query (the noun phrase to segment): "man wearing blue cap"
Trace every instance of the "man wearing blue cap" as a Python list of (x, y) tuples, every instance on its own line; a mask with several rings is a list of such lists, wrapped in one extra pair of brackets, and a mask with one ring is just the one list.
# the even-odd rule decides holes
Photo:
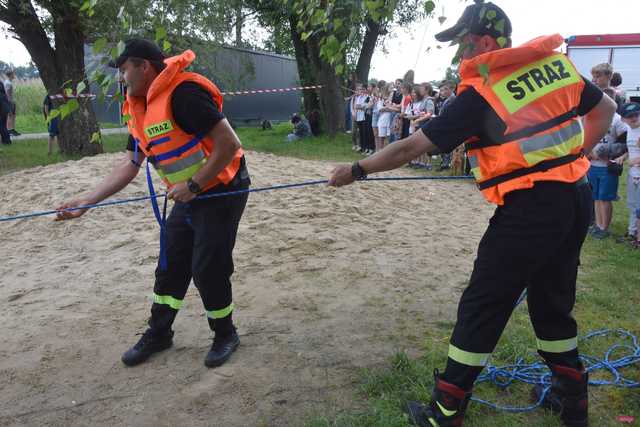
[[(435, 36), (440, 42), (451, 41), (459, 45), (457, 57), (462, 58), (458, 96), (441, 115), (426, 123), (420, 131), (366, 159), (336, 168), (329, 180), (331, 186), (347, 185), (371, 173), (394, 169), (421, 155), (449, 152), (464, 142), (475, 179), (484, 197), (498, 206), (480, 243), (471, 278), (459, 304), (457, 322), (451, 337), (446, 368), (443, 374), (435, 372), (435, 385), (430, 403), (410, 402), (406, 408), (413, 423), (425, 427), (458, 427), (462, 425), (474, 382), (488, 361), (521, 293), (527, 289), (529, 314), (537, 337), (538, 351), (552, 371), (551, 387), (542, 400), (544, 406), (559, 414), (564, 424), (573, 427), (585, 427), (588, 423), (588, 376), (578, 356), (576, 323), (571, 314), (575, 301), (577, 271), (581, 246), (587, 234), (593, 203), (585, 175), (590, 164), (585, 156), (608, 130), (617, 105), (590, 82), (583, 78), (566, 56), (556, 50), (565, 41), (560, 35), (542, 36), (515, 48), (511, 48), (511, 22), (497, 5), (476, 0), (453, 27)], [(543, 389), (535, 389), (536, 397), (541, 400)]]
[(174, 332), (172, 327), (192, 280), (200, 293), (209, 326), (214, 333), (213, 343), (204, 360), (205, 365), (212, 368), (224, 364), (241, 343), (232, 319), (235, 306), (233, 302), (231, 277), (234, 271), (233, 253), (239, 224), (247, 202), (248, 193), (233, 197), (211, 197), (216, 193), (247, 190), (251, 183), (240, 141), (222, 112), (222, 95), (216, 86), (202, 75), (185, 71), (195, 58), (195, 54), (189, 50), (167, 59), (155, 43), (144, 39), (133, 38), (126, 41), (123, 53), (108, 65), (119, 69), (127, 94), (123, 110), (128, 119), (129, 138), (126, 157), (92, 191), (65, 202), (59, 208), (57, 220), (75, 219), (86, 213), (86, 209), (67, 210), (98, 203), (125, 188), (137, 175), (142, 161), (146, 158), (155, 168), (169, 188), (167, 198), (175, 202), (161, 233), (160, 258), (156, 270), (149, 326), (137, 342), (122, 355), (122, 362), (128, 366), (135, 366), (147, 361), (153, 354), (172, 348)]

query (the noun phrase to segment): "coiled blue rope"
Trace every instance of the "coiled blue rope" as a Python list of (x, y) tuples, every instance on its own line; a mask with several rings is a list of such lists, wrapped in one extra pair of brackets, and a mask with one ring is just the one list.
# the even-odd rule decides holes
[[(625, 388), (640, 388), (640, 382), (631, 380), (622, 376), (621, 369), (628, 367), (640, 361), (640, 347), (637, 337), (628, 331), (621, 329), (603, 329), (590, 332), (582, 338), (581, 342), (614, 334), (628, 341), (628, 344), (615, 344), (608, 349), (601, 359), (586, 355), (580, 356), (587, 372), (591, 373), (595, 371), (606, 370), (611, 376), (612, 380), (590, 380), (589, 384), (595, 386), (613, 386)], [(535, 404), (523, 407), (513, 407), (503, 406), (475, 397), (471, 399), (476, 402), (500, 411), (519, 413), (532, 411), (541, 406), (545, 396), (551, 386), (551, 372), (544, 363), (538, 362), (527, 364), (521, 357), (515, 364), (498, 367), (489, 365), (476, 381), (476, 384), (490, 382), (503, 389), (518, 381), (534, 386), (538, 385), (543, 387), (543, 393)], [(616, 358), (614, 354), (620, 354), (623, 350), (627, 353)]]
[[(219, 193), (215, 193), (199, 196), (198, 199), (203, 199), (215, 197), (232, 196), (247, 193), (253, 193), (317, 185), (327, 184), (329, 180), (315, 180), (298, 183), (277, 185), (260, 188), (255, 188)], [(118, 205), (166, 197), (166, 193), (162, 194), (155, 194), (147, 196), (111, 201), (65, 209), (67, 211), (73, 211)], [(415, 177), (382, 177), (368, 178), (361, 181), (399, 181), (422, 180), (468, 180), (474, 178), (471, 176), (417, 176)], [(58, 210), (43, 211), (0, 217), (0, 222), (12, 221), (16, 220), (56, 214)]]
[[(603, 329), (590, 332), (582, 338), (581, 342), (615, 333), (625, 339), (630, 340), (630, 344), (616, 344), (609, 348), (601, 359), (581, 354), (580, 357), (588, 373), (598, 370), (608, 370), (614, 380), (590, 380), (588, 384), (598, 386), (614, 386), (626, 388), (633, 388), (640, 387), (640, 382), (627, 379), (621, 375), (620, 370), (640, 361), (640, 347), (637, 337), (628, 331), (621, 329)], [(503, 389), (518, 381), (535, 386), (541, 386), (543, 390), (537, 402), (533, 405), (521, 407), (513, 407), (503, 406), (472, 396), (473, 401), (500, 411), (515, 413), (520, 413), (532, 411), (540, 407), (551, 386), (551, 373), (547, 365), (541, 362), (526, 364), (524, 358), (518, 358), (515, 364), (498, 367), (490, 365), (485, 368), (484, 373), (477, 378), (476, 383), (490, 382)], [(516, 308), (526, 299), (527, 293), (526, 288), (515, 303)], [(628, 351), (627, 355), (618, 359), (613, 359), (614, 353), (618, 353), (623, 350)]]

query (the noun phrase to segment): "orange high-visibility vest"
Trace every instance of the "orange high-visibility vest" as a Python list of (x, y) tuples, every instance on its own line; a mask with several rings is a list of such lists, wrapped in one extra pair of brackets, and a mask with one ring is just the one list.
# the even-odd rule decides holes
[[(166, 68), (156, 77), (148, 91), (146, 98), (127, 96), (122, 113), (129, 116), (128, 127), (137, 144), (154, 166), (161, 178), (170, 188), (177, 183), (187, 181), (205, 164), (210, 155), (215, 149), (215, 141), (205, 134), (190, 135), (185, 132), (176, 124), (171, 107), (171, 97), (175, 88), (180, 84), (186, 81), (197, 83), (209, 92), (217, 106), (221, 111), (223, 100), (220, 91), (212, 82), (199, 74), (182, 71), (195, 59), (195, 55), (190, 49), (179, 55), (165, 59)], [(230, 163), (213, 179), (201, 187), (204, 191), (221, 183), (229, 184), (239, 170), (243, 150), (239, 149)]]
[(500, 205), (504, 203), (504, 195), (514, 190), (531, 188), (538, 181), (576, 182), (586, 174), (590, 163), (581, 153), (584, 137), (584, 130), (577, 113), (584, 84), (583, 79), (569, 59), (564, 54), (554, 51), (564, 41), (560, 34), (537, 38), (519, 47), (496, 50), (462, 62), (460, 69), (461, 81), (458, 93), (472, 87), (484, 98), (506, 125), (506, 130), (503, 136), (496, 141), (477, 137), (465, 142), (472, 171), (480, 189), (487, 200)]

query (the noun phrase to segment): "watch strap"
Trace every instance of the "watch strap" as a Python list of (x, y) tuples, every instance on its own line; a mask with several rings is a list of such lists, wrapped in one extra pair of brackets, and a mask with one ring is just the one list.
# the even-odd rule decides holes
[(190, 192), (194, 193), (195, 194), (199, 194), (202, 190), (198, 183), (197, 183), (191, 178), (189, 178), (187, 182), (187, 186)]
[(366, 172), (359, 163), (358, 161), (357, 161), (352, 164), (351, 172), (353, 177), (357, 180), (362, 180), (367, 178), (367, 174)]

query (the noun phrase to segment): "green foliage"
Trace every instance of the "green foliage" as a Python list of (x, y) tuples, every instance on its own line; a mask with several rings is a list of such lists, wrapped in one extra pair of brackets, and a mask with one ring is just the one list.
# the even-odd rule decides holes
[(93, 133), (90, 142), (93, 143), (101, 143), (102, 141), (102, 136), (100, 132), (99, 131)]
[(444, 80), (451, 81), (457, 84), (461, 81), (460, 76), (458, 71), (457, 68), (447, 67)]
[[(115, 40), (113, 45), (109, 43), (107, 36), (103, 36), (96, 38), (92, 48), (93, 53), (102, 57), (101, 64), (105, 63), (109, 57), (114, 60), (125, 50), (124, 30), (131, 28), (130, 24), (133, 18), (134, 9), (126, 9), (128, 4), (122, 7), (119, 2), (107, 0), (83, 0), (78, 10), (84, 17), (84, 21), (88, 32), (100, 33), (101, 24), (104, 24), (105, 18), (112, 14), (111, 18), (120, 21), (120, 26), (111, 26), (111, 34)], [(79, 109), (80, 103), (76, 97), (88, 87), (84, 81), (76, 82), (75, 91), (71, 88), (72, 81), (68, 81), (63, 84), (63, 92), (69, 98), (56, 108), (49, 112), (48, 121), (58, 116), (62, 121), (70, 114)], [(99, 100), (104, 100), (108, 94), (112, 94), (115, 100), (122, 100), (123, 96), (120, 92), (120, 88), (113, 73), (106, 73), (101, 66), (97, 66), (89, 77), (89, 81), (97, 83), (101, 91)], [(168, 39), (167, 29), (159, 23), (158, 18), (154, 16), (149, 22), (154, 23), (155, 41), (167, 52), (172, 46)], [(148, 11), (154, 9), (154, 5), (158, 7), (157, 2), (152, 2), (151, 7), (135, 9), (135, 14), (140, 14), (141, 10)], [(90, 142), (99, 142), (99, 137), (94, 132)], [(88, 29), (95, 26), (92, 32)], [(117, 9), (117, 14), (113, 12)], [(131, 3), (140, 3), (135, 1)]]
[(425, 13), (429, 15), (430, 14), (434, 11), (435, 7), (435, 2), (430, 0), (428, 1), (426, 1), (424, 5)]
[[(91, 41), (102, 38), (112, 41), (120, 40), (134, 35), (156, 40), (159, 45), (168, 50), (170, 46), (184, 37), (191, 38), (197, 38), (222, 45), (234, 31), (237, 20), (236, 9), (238, 5), (243, 6), (246, 0), (211, 1), (207, 0), (129, 0), (125, 2), (113, 0), (98, 0), (94, 6), (95, 14), (87, 22), (87, 32)], [(246, 15), (250, 15), (247, 10), (241, 7), (241, 11)]]
[(292, 16), (297, 23), (295, 30), (301, 35), (302, 42), (317, 44), (321, 58), (334, 67), (337, 74), (345, 74), (355, 68), (368, 26), (373, 23), (381, 25), (383, 35), (389, 32), (393, 25), (404, 25), (422, 19), (433, 12), (435, 5), (434, 1), (414, 0), (311, 0), (254, 0), (249, 3), (264, 17), (263, 21), (272, 25), (287, 19)]

